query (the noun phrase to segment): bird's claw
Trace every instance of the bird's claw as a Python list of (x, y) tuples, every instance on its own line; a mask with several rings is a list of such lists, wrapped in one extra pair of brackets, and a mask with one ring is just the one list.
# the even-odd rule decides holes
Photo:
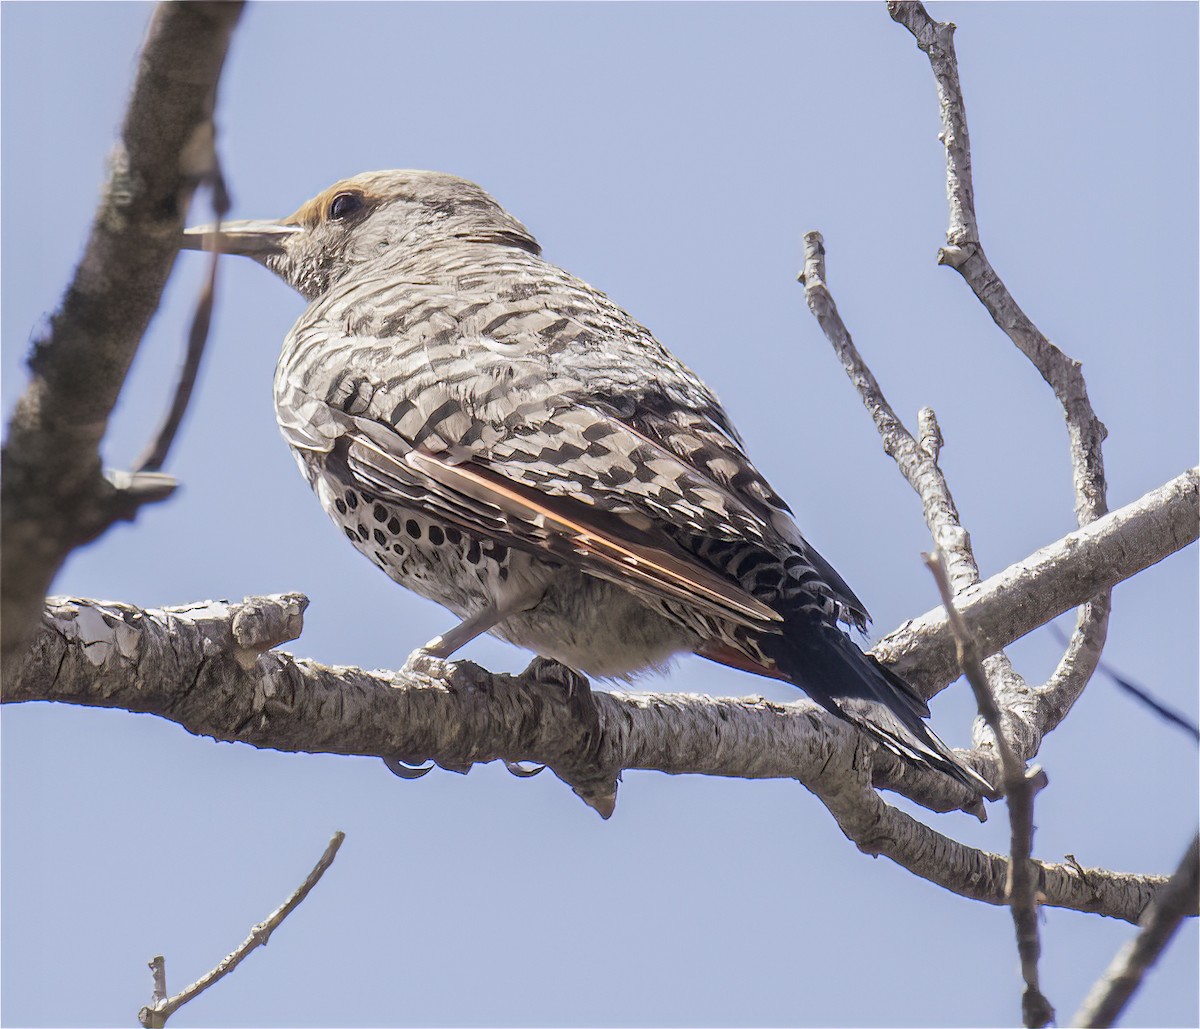
[(546, 765), (542, 764), (526, 765), (526, 763), (516, 761), (504, 760), (504, 764), (509, 773), (517, 777), (523, 778), (527, 778), (535, 776), (546, 769)]
[(427, 765), (411, 765), (397, 758), (382, 757), (382, 761), (391, 773), (406, 780), (416, 780), (428, 774), (436, 766), (432, 761)]
[(580, 696), (591, 692), (590, 684), (587, 678), (565, 665), (555, 660), (539, 656), (534, 658), (523, 674), (537, 682), (555, 686), (562, 689), (568, 700), (572, 700)]

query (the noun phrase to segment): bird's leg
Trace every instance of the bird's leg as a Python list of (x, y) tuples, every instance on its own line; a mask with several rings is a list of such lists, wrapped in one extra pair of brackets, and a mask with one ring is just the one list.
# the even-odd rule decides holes
[(445, 661), (463, 646), (513, 615), (529, 610), (540, 601), (543, 589), (537, 589), (517, 594), (500, 603), (492, 602), (475, 614), (465, 619), (452, 629), (434, 638), (410, 655), (403, 670), (409, 673), (415, 672), (434, 678), (445, 678), (447, 672)]
[(490, 629), (510, 615), (516, 612), (514, 608), (505, 609), (492, 602), (477, 613), (463, 620), (459, 625), (445, 633), (435, 637), (422, 647), (421, 651), (433, 658), (446, 659), (469, 642)]
[(486, 632), (513, 612), (503, 610), (493, 602), (474, 615), (465, 619), (452, 629), (434, 638), (410, 654), (404, 665), (403, 673), (420, 674), (430, 678), (443, 679), (448, 676), (446, 661), (451, 655), (476, 637)]

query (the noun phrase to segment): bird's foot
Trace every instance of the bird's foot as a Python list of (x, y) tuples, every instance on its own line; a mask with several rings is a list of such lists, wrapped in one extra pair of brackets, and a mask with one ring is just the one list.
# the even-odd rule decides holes
[(570, 702), (581, 696), (587, 696), (590, 700), (591, 688), (589, 679), (563, 664), (553, 659), (537, 656), (527, 667), (523, 675), (537, 682), (560, 687)]
[(568, 709), (588, 732), (594, 732), (598, 727), (598, 715), (589, 679), (567, 666), (555, 660), (537, 656), (521, 675), (537, 683), (559, 688), (562, 692)]
[(400, 671), (400, 676), (413, 676), (435, 681), (449, 681), (453, 667), (450, 662), (431, 653), (425, 648), (418, 648), (410, 654)]

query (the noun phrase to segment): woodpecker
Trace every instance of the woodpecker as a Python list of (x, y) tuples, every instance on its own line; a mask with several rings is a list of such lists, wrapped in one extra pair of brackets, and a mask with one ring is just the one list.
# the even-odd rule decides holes
[(992, 795), (992, 785), (955, 757), (927, 726), (928, 705), (910, 685), (856, 646), (841, 626), (865, 629), (869, 617), (862, 601), (801, 534), (787, 505), (750, 462), (740, 436), (713, 392), (646, 329), (601, 292), (544, 259), (534, 235), (481, 188), (460, 177), (429, 171), (368, 172), (337, 182), (282, 220), (237, 222), (186, 230), (182, 246), (250, 256), (296, 289), (310, 304), (285, 339), (273, 383), (278, 426), (326, 512), (352, 544), (396, 582), (451, 610), (461, 621), (423, 649), (444, 659), (485, 631), (592, 677), (628, 678), (684, 652), (790, 683), (909, 762), (937, 769), (978, 794)]

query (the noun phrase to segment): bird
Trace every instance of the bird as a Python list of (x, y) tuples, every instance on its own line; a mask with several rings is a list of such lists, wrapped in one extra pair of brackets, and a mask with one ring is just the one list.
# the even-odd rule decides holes
[(460, 621), (421, 650), (443, 660), (485, 631), (591, 677), (626, 680), (690, 653), (755, 674), (786, 681), (905, 761), (939, 771), (978, 795), (991, 796), (993, 786), (950, 751), (926, 724), (930, 708), (912, 686), (854, 643), (847, 630), (866, 631), (869, 617), (863, 602), (800, 532), (790, 508), (753, 465), (740, 436), (715, 394), (643, 326), (602, 292), (545, 259), (532, 233), (480, 186), (451, 174), (413, 169), (361, 173), (335, 183), (282, 219), (229, 222), (184, 230), (181, 246), (251, 257), (298, 291), (309, 305), (285, 338), (273, 382), (278, 426), (325, 511), (353, 546), (399, 584), (449, 609)]

